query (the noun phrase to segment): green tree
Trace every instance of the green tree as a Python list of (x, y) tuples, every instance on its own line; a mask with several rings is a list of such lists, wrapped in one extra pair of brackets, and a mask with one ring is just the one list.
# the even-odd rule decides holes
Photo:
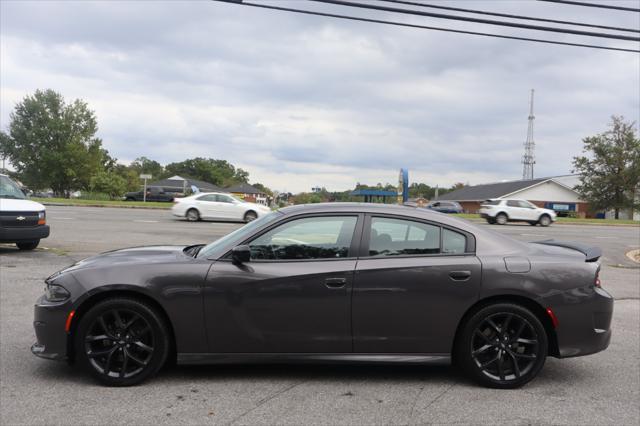
[(249, 175), (244, 169), (237, 168), (225, 160), (221, 160), (197, 157), (198, 158), (189, 159), (179, 162), (169, 164), (164, 168), (168, 175), (179, 175), (183, 177), (188, 177), (212, 183), (221, 186), (227, 186), (238, 183), (248, 183)]
[(140, 172), (130, 166), (125, 165), (121, 164), (117, 164), (111, 169), (126, 181), (126, 191), (136, 191), (140, 189), (142, 185), (141, 179), (139, 178)]
[(104, 193), (109, 195), (113, 199), (121, 197), (127, 189), (127, 181), (115, 171), (100, 171), (91, 178), (90, 183), (90, 187), (91, 191)]
[(583, 153), (588, 155), (576, 156), (573, 160), (573, 171), (581, 174), (580, 183), (576, 188), (583, 198), (588, 201), (594, 210), (613, 209), (617, 220), (621, 209), (635, 209), (640, 208), (640, 142), (635, 129), (635, 122), (626, 122), (622, 116), (613, 116), (610, 125), (610, 129), (601, 134), (584, 138)]
[(154, 180), (158, 179), (162, 179), (165, 175), (165, 171), (163, 166), (159, 162), (150, 159), (146, 157), (142, 156), (134, 160), (130, 165), (130, 169), (134, 171), (138, 176), (141, 174), (151, 174)]
[(253, 183), (252, 186), (271, 197), (274, 195), (272, 190), (264, 185), (260, 183)]
[(72, 190), (89, 188), (91, 176), (109, 166), (115, 162), (102, 147), (102, 141), (95, 136), (98, 130), (96, 117), (85, 102), (78, 100), (66, 104), (62, 95), (52, 90), (38, 90), (31, 96), (27, 96), (17, 104), (10, 116), (8, 138), (1, 137), (2, 150), (16, 170), (24, 184), (33, 189), (51, 188), (56, 194), (67, 196)]

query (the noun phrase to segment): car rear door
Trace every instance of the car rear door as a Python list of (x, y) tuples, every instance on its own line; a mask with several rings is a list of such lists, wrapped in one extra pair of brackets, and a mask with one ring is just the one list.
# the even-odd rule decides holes
[(471, 234), (436, 223), (403, 217), (366, 215), (362, 244), (354, 281), (352, 309), (354, 344), (354, 353), (449, 353), (457, 326), (465, 311), (477, 300), (481, 279), (481, 265), (475, 254), (475, 239)]
[(363, 216), (358, 214), (333, 214), (296, 217), (280, 222), (246, 242), (251, 248), (251, 261), (239, 266), (226, 258), (217, 261), (211, 268), (205, 283), (205, 312), (210, 351), (214, 353), (350, 353), (352, 349), (351, 308), (352, 287)]

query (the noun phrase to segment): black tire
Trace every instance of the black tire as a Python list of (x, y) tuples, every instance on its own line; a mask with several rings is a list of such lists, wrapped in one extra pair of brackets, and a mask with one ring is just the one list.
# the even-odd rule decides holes
[(551, 223), (551, 219), (549, 215), (545, 214), (544, 214), (542, 215), (541, 215), (538, 221), (538, 222), (542, 227), (546, 227), (550, 225)]
[(247, 211), (244, 216), (244, 221), (248, 223), (258, 218), (256, 211)]
[(128, 197), (124, 200), (127, 201), (136, 201), (135, 198), (129, 197)]
[(527, 222), (532, 226), (536, 226), (538, 223), (539, 222)]
[(21, 242), (17, 242), (16, 245), (20, 250), (34, 250), (39, 244), (40, 240), (34, 240), (36, 241)]
[(200, 215), (198, 210), (194, 208), (190, 208), (186, 213), (185, 216), (188, 221), (193, 221), (191, 222), (199, 221), (200, 219)]
[(495, 218), (495, 222), (500, 225), (504, 225), (507, 224), (508, 220), (508, 216), (504, 213), (499, 213)]
[(499, 303), (479, 309), (467, 319), (457, 340), (454, 350), (454, 359), (467, 375), (483, 386), (502, 389), (518, 388), (535, 378), (544, 365), (548, 349), (548, 339), (544, 328), (539, 319), (525, 307), (510, 303)]
[(486, 219), (487, 223), (491, 224), (495, 224), (496, 222), (494, 218), (488, 218)]
[(81, 318), (74, 334), (74, 342), (76, 358), (81, 366), (89, 371), (92, 376), (105, 386), (131, 386), (140, 383), (156, 374), (166, 362), (170, 347), (169, 332), (164, 320), (154, 307), (136, 299), (117, 297), (101, 301), (86, 312)]

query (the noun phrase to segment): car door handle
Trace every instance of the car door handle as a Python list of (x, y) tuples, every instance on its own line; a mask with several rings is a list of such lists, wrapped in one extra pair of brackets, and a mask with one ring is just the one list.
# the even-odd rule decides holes
[(464, 281), (468, 280), (471, 276), (471, 272), (469, 271), (453, 271), (449, 273), (449, 277), (453, 280), (456, 281)]
[(325, 285), (329, 288), (343, 288), (346, 284), (346, 278), (328, 278), (326, 279), (325, 280)]

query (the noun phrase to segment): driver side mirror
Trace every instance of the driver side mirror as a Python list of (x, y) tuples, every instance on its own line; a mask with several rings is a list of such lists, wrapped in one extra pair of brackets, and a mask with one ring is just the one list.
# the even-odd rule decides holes
[(234, 263), (239, 264), (245, 263), (250, 261), (251, 255), (251, 250), (249, 245), (240, 245), (232, 248), (232, 259)]

